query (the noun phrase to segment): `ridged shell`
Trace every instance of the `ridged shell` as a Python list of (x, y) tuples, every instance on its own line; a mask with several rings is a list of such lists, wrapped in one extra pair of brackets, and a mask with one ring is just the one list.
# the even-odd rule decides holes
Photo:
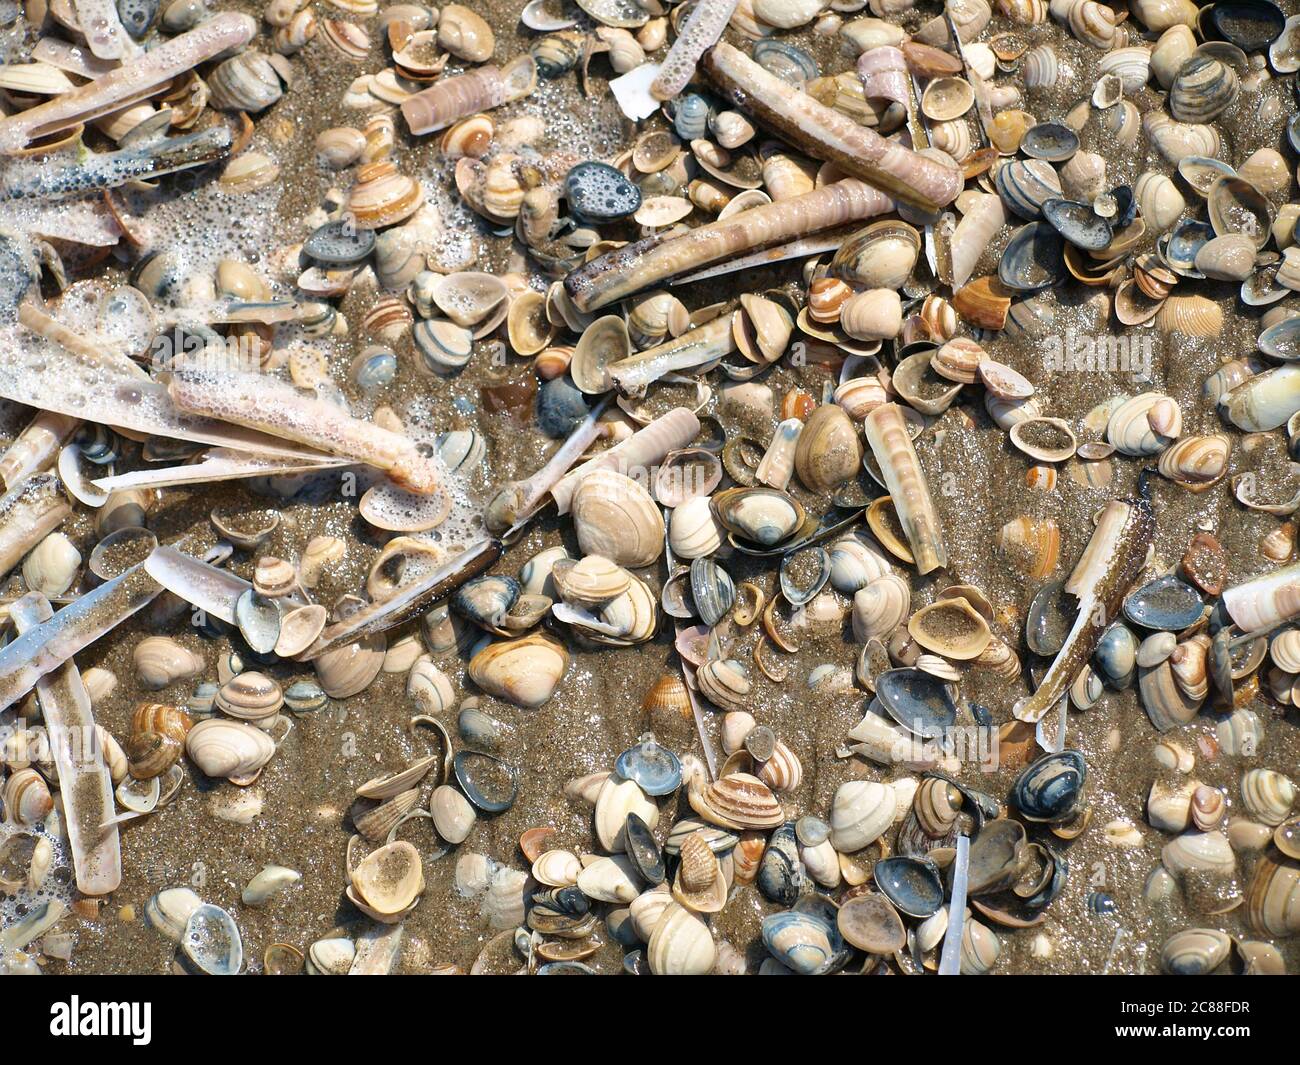
[(198, 723), (188, 732), (185, 745), (187, 754), (207, 776), (230, 779), (235, 782), (249, 782), (272, 757), (276, 749), (274, 741), (262, 730), (242, 722), (219, 718), (211, 718)]
[(1226, 434), (1213, 434), (1202, 436), (1189, 436), (1176, 441), (1161, 453), (1156, 466), (1162, 475), (1194, 491), (1202, 491), (1214, 484), (1226, 473), (1232, 442)]
[(712, 824), (735, 830), (768, 829), (783, 823), (785, 817), (781, 805), (766, 784), (750, 774), (734, 773), (698, 788), (690, 788), (689, 795), (691, 808), (702, 818)]
[(602, 555), (627, 568), (638, 568), (653, 563), (662, 552), (665, 532), (663, 518), (649, 493), (642, 485), (628, 477), (610, 470), (596, 470), (584, 478), (572, 498), (571, 507), (576, 534), (583, 553)]
[[(1145, 392), (1127, 400), (1114, 411), (1107, 424), (1106, 437), (1122, 454), (1133, 456), (1153, 455), (1169, 445), (1181, 432), (1182, 419), (1180, 407), (1171, 398), (1155, 392)], [(1166, 409), (1171, 416), (1167, 421), (1161, 417)], [(1157, 431), (1156, 424), (1164, 431)]]
[(893, 822), (898, 797), (891, 785), (871, 781), (855, 780), (840, 784), (833, 799), (830, 819), (832, 844), (837, 851), (846, 854), (864, 849), (880, 837)]
[(855, 641), (865, 644), (872, 638), (886, 639), (907, 617), (910, 610), (910, 587), (904, 579), (893, 573), (887, 573), (859, 589), (853, 596), (852, 624)]

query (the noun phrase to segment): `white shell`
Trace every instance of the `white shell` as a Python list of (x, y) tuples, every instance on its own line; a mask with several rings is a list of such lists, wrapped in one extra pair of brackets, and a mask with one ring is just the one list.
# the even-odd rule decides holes
[(869, 781), (854, 780), (843, 783), (837, 790), (833, 800), (830, 820), (831, 830), (830, 840), (837, 851), (844, 853), (856, 852), (868, 846), (881, 836), (893, 821), (897, 799), (895, 791), (887, 784)]

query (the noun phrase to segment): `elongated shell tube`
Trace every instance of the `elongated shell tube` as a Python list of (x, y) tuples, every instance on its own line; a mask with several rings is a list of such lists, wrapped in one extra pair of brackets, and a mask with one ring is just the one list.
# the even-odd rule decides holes
[(923, 211), (932, 212), (953, 201), (965, 186), (962, 172), (883, 138), (770, 73), (734, 47), (721, 42), (706, 54), (702, 63), (708, 76), (734, 106), (746, 111), (795, 146), (824, 161), (834, 163), (844, 171)]
[(0, 497), (0, 577), (8, 573), (26, 553), (71, 515), (71, 508), (61, 489), (59, 478), (53, 473), (35, 474)]
[(947, 566), (947, 556), (939, 521), (923, 470), (911, 441), (899, 405), (886, 403), (870, 412), (864, 422), (864, 433), (882, 472), (898, 518), (907, 536), (919, 573), (924, 574)]
[(1110, 501), (1099, 519), (1088, 544), (1064, 587), (1078, 598), (1079, 608), (1075, 621), (1061, 648), (1038, 687), (1031, 696), (1016, 703), (1012, 712), (1017, 719), (1031, 723), (1038, 722), (1060, 701), (1091, 656), (1108, 624), (1118, 617), (1124, 594), (1141, 572), (1155, 529), (1155, 518), (1149, 503), (1142, 499)]
[(729, 257), (891, 211), (894, 205), (888, 196), (855, 179), (844, 179), (794, 198), (751, 208), (726, 219), (709, 223), (675, 237), (653, 236), (610, 251), (571, 272), (564, 281), (566, 291), (578, 309), (588, 313), (682, 273), (697, 270)]
[(1269, 572), (1228, 588), (1223, 593), (1222, 602), (1234, 624), (1247, 633), (1272, 628), (1300, 615), (1300, 562)]
[(650, 87), (650, 93), (657, 101), (670, 100), (683, 91), (694, 75), (701, 55), (719, 40), (739, 0), (701, 0), (688, 17), (682, 31), (675, 40)]
[(382, 469), (403, 488), (421, 495), (435, 495), (441, 490), (434, 461), (422, 456), (411, 439), (355, 418), (335, 403), (305, 398), (289, 385), (263, 376), (243, 373), (176, 371), (169, 385), (170, 398), (183, 410), (254, 428)]
[(29, 142), (118, 110), (153, 94), (160, 85), (225, 51), (247, 45), (257, 33), (257, 22), (247, 14), (224, 11), (207, 20), (194, 29), (170, 40), (88, 83), (37, 106), (0, 120), (0, 153), (12, 154), (24, 148)]
[(14, 488), (30, 475), (52, 466), (60, 448), (82, 423), (79, 419), (40, 410), (33, 419), (22, 431), (0, 458), (0, 478), (6, 489)]
[(699, 368), (734, 351), (736, 347), (729, 315), (722, 315), (708, 323), (661, 344), (609, 365), (608, 372), (621, 390), (630, 395), (641, 395), (650, 384), (669, 373)]
[(625, 440), (578, 467), (558, 482), (550, 491), (560, 515), (567, 513), (573, 496), (584, 478), (595, 470), (610, 469), (640, 479), (640, 483), (647, 484), (651, 469), (670, 452), (686, 446), (696, 437), (700, 429), (699, 420), (690, 409), (679, 407), (669, 411)]
[[(114, 814), (113, 789), (102, 746), (97, 737), (90, 699), (75, 662), (69, 660), (35, 684), (57, 768), (77, 890), (84, 895), (103, 895), (118, 888), (121, 878), (121, 857), (118, 827), (111, 820)], [(47, 599), (38, 593), (31, 593), (14, 603), (10, 613), (19, 635), (51, 620), (54, 613)]]
[(400, 106), (410, 132), (417, 135), (439, 131), (466, 117), (518, 100), (531, 93), (536, 83), (536, 66), (531, 56), (524, 55), (503, 69), (490, 64), (461, 75), (440, 79), (428, 88), (404, 100)]

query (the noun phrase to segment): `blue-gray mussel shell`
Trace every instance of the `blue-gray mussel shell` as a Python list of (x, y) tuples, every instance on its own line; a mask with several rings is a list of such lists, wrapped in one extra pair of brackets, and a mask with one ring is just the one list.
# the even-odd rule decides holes
[(885, 671), (876, 678), (876, 699), (894, 721), (915, 734), (927, 739), (940, 736), (956, 722), (957, 708), (951, 687), (936, 677), (915, 668), (900, 668)]
[(349, 266), (360, 262), (369, 256), (375, 247), (376, 236), (373, 230), (358, 228), (350, 219), (342, 218), (328, 221), (311, 233), (303, 243), (302, 254), (309, 259), (326, 266), (337, 267)]
[(1147, 629), (1177, 632), (1189, 627), (1201, 617), (1205, 605), (1201, 596), (1193, 586), (1173, 575), (1166, 575), (1150, 582), (1133, 592), (1124, 602), (1124, 614), (1133, 623)]
[(1127, 688), (1135, 677), (1138, 640), (1133, 632), (1121, 622), (1116, 622), (1105, 630), (1094, 653), (1093, 664), (1104, 680), (1117, 689)]
[(793, 904), (808, 886), (798, 854), (798, 841), (794, 822), (786, 822), (773, 833), (760, 861), (756, 882), (761, 893), (771, 901), (788, 906)]
[(1078, 750), (1067, 749), (1060, 752), (1044, 755), (1023, 770), (1012, 786), (1010, 800), (1025, 818), (1038, 822), (1057, 823), (1070, 819), (1077, 806), (1086, 780), (1087, 771), (1084, 756)]
[(1044, 222), (1036, 222), (1021, 227), (1014, 232), (998, 263), (998, 275), (1003, 284), (1016, 291), (1035, 293), (1060, 284), (1067, 275), (1064, 259), (1064, 239), (1053, 227)]
[(1110, 245), (1114, 236), (1109, 222), (1095, 213), (1090, 205), (1061, 198), (1048, 198), (1041, 206), (1044, 219), (1068, 242), (1087, 251), (1100, 251)]
[(666, 869), (663, 857), (652, 831), (646, 822), (636, 812), (630, 812), (626, 818), (624, 835), (626, 852), (638, 871), (646, 881), (652, 884), (660, 884), (666, 880)]
[(589, 161), (578, 164), (567, 173), (564, 182), (565, 194), (571, 213), (583, 221), (591, 223), (611, 222), (634, 214), (641, 205), (640, 190), (618, 168), (602, 163)]
[(927, 918), (937, 912), (943, 905), (944, 889), (937, 869), (933, 863), (923, 858), (896, 855), (877, 861), (873, 867), (873, 878), (878, 888), (895, 907), (912, 917)]
[(453, 770), (458, 783), (471, 803), (484, 813), (497, 814), (506, 811), (513, 805), (517, 794), (517, 770), (501, 760), (486, 754), (476, 752), (462, 751), (456, 754), (453, 760)]

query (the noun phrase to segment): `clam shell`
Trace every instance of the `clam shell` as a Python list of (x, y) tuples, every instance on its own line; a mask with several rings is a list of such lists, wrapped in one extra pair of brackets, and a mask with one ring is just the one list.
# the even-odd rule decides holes
[(624, 567), (637, 568), (653, 563), (662, 554), (665, 530), (663, 518), (649, 493), (642, 485), (628, 477), (610, 470), (603, 469), (591, 472), (581, 482), (572, 499), (571, 508), (576, 533), (583, 553), (604, 555)]
[(542, 633), (534, 633), (514, 639), (489, 641), (475, 652), (469, 663), (468, 672), (471, 679), (487, 693), (521, 707), (536, 708), (548, 701), (569, 666), (569, 655), (561, 643)]
[(646, 956), (651, 972), (657, 975), (705, 975), (711, 972), (717, 958), (717, 949), (707, 924), (698, 916), (674, 901), (668, 896), (668, 903), (662, 910), (649, 938)]
[(840, 784), (833, 799), (830, 818), (831, 832), (830, 840), (837, 851), (847, 854), (862, 850), (877, 840), (893, 822), (897, 800), (895, 790), (889, 785), (871, 781), (854, 780)]

